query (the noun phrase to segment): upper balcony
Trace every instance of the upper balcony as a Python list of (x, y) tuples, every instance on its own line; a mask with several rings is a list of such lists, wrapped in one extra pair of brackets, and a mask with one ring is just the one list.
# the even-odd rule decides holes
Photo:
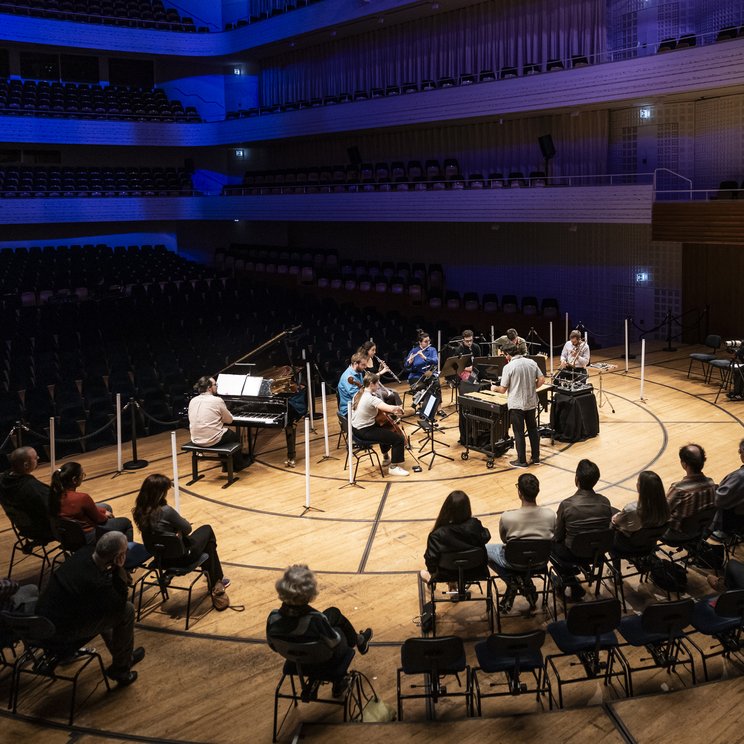
[[(218, 58), (245, 52), (267, 54), (277, 45), (292, 39), (296, 45), (316, 43), (332, 29), (335, 36), (352, 35), (379, 28), (380, 20), (389, 25), (409, 21), (426, 14), (445, 12), (477, 3), (482, 0), (439, 0), (434, 8), (432, 3), (419, 0), (351, 0), (323, 0), (272, 18), (253, 23), (238, 23), (233, 30), (224, 31), (213, 23), (197, 21), (191, 32), (166, 30), (169, 24), (162, 24), (162, 28), (132, 27), (73, 21), (13, 14), (0, 3), (3, 24), (0, 33), (1, 41), (105, 52), (124, 52), (136, 54)], [(205, 33), (196, 32), (200, 27)]]
[(581, 67), (474, 84), (373, 99), (197, 124), (101, 121), (6, 116), (0, 118), (5, 143), (124, 145), (188, 147), (246, 144), (257, 142), (441, 122), (474, 121), (498, 118), (646, 105), (654, 102), (690, 100), (702, 96), (722, 96), (744, 91), (744, 37), (726, 43), (705, 45), (666, 54)]

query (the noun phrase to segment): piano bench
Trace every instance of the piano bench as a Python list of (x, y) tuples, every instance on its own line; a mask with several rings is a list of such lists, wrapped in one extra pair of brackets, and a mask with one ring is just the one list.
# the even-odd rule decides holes
[(198, 474), (198, 464), (199, 460), (217, 460), (225, 464), (227, 471), (227, 480), (226, 484), (222, 486), (223, 489), (229, 487), (232, 483), (238, 479), (234, 474), (234, 455), (240, 451), (241, 447), (241, 442), (233, 442), (208, 446), (198, 445), (190, 441), (182, 446), (181, 449), (192, 453), (192, 480), (186, 484), (191, 485), (205, 476)]

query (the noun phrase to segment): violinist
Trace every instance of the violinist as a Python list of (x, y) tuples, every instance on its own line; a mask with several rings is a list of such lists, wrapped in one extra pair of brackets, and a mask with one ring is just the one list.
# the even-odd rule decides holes
[(572, 330), (569, 335), (569, 339), (564, 346), (562, 351), (558, 377), (578, 382), (585, 382), (588, 376), (586, 369), (590, 361), (590, 350), (587, 342), (583, 340), (580, 330)]
[[(382, 464), (389, 467), (388, 474), (399, 476), (406, 476), (410, 473), (402, 467), (405, 459), (405, 438), (402, 432), (386, 414), (402, 415), (403, 411), (401, 406), (390, 405), (377, 396), (379, 384), (379, 376), (373, 373), (367, 373), (364, 378), (363, 386), (351, 403), (351, 419), (354, 436), (365, 442), (379, 443), (383, 457)], [(386, 425), (380, 424), (381, 419)]]
[[(339, 408), (338, 409), (341, 416), (346, 417), (348, 406), (359, 390), (362, 386), (365, 372), (367, 369), (367, 358), (360, 350), (351, 357), (349, 366), (344, 371), (341, 375), (337, 387)], [(353, 382), (348, 381), (353, 377)]]
[[(401, 382), (392, 371), (384, 360), (377, 356), (377, 347), (374, 341), (370, 340), (364, 343), (358, 350), (358, 354), (361, 354), (367, 361), (366, 372), (377, 374), (380, 379), (386, 374), (392, 375), (396, 382)], [(400, 406), (402, 402), (399, 394), (395, 391), (387, 387), (380, 381), (377, 394), (383, 401), (392, 405)]]

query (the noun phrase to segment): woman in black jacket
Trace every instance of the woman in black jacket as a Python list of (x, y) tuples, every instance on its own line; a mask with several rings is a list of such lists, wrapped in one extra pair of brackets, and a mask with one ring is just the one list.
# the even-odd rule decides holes
[[(469, 498), (465, 492), (456, 489), (450, 493), (445, 500), (432, 530), (428, 537), (425, 555), (426, 570), (420, 572), (421, 579), (427, 582), (441, 580), (438, 576), (440, 556), (444, 553), (459, 552), (479, 548), (483, 550), (484, 566), (487, 560), (485, 545), (490, 541), (490, 533), (477, 518), (473, 517)], [(456, 577), (448, 575), (443, 578), (449, 581)]]

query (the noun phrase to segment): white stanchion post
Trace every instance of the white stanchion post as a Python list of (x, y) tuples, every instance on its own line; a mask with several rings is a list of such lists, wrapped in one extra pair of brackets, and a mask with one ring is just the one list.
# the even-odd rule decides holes
[(491, 325), (490, 330), (490, 350), (489, 355), (492, 356), (494, 355), (495, 333), (494, 330), (494, 325)]
[(56, 455), (55, 432), (55, 422), (54, 417), (50, 417), (49, 422), (50, 453), (50, 467), (52, 473), (56, 470)]
[[(313, 416), (313, 396), (314, 394), (312, 385), (311, 370), (311, 366), (309, 362), (306, 362), (306, 371), (307, 393), (307, 405), (311, 430), (315, 431)], [(303, 354), (304, 356), (304, 349)]]
[(176, 432), (171, 430), (171, 451), (173, 475), (174, 501), (174, 508), (180, 513), (180, 499), (179, 476), (177, 457), (177, 449)]
[(565, 341), (567, 342), (569, 339), (569, 315), (567, 311), (565, 314)]
[(441, 340), (441, 331), (440, 329), (437, 333), (437, 372), (440, 372), (440, 361), (441, 363), (440, 357), (438, 352), (441, 347), (442, 347)]
[(625, 372), (627, 373), (629, 369), (629, 333), (628, 318), (626, 318), (624, 322), (624, 331), (625, 337), (624, 341), (625, 345)]
[(349, 485), (354, 483), (352, 462), (353, 458), (352, 425), (351, 421), (352, 417), (351, 402), (348, 403), (347, 410), (347, 435), (348, 457), (347, 461), (349, 470)]
[(645, 400), (644, 395), (645, 371), (645, 337), (641, 343), (641, 363), (640, 386), (640, 400), (643, 401)]
[(116, 393), (116, 425), (117, 447), (117, 472), (121, 473), (123, 470), (122, 443), (122, 433), (121, 410), (121, 393)]
[(549, 352), (550, 364), (550, 374), (552, 378), (554, 371), (554, 364), (553, 335), (553, 324), (552, 319), (549, 323), (549, 342), (550, 348)]
[(305, 510), (310, 509), (310, 430), (310, 422), (308, 418), (305, 418), (305, 448)]
[(324, 433), (324, 458), (330, 458), (329, 447), (328, 420), (327, 408), (326, 389), (325, 381), (321, 381), (322, 410), (324, 426), (323, 425)]

